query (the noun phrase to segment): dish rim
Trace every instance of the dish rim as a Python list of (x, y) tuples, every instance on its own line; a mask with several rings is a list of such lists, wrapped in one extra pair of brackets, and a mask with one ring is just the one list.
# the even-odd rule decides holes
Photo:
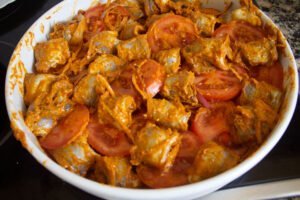
[[(99, 197), (112, 198), (135, 199), (139, 198), (148, 199), (163, 199), (189, 197), (198, 197), (201, 192), (202, 196), (218, 189), (244, 174), (252, 168), (266, 156), (277, 143), (284, 133), (292, 118), (296, 106), (298, 95), (298, 78), (297, 67), (293, 53), (287, 41), (284, 36), (285, 46), (285, 51), (289, 60), (289, 66), (293, 71), (294, 78), (293, 79), (294, 85), (288, 95), (286, 103), (281, 114), (280, 118), (267, 139), (264, 142), (257, 150), (246, 159), (234, 167), (222, 173), (210, 178), (198, 182), (185, 185), (168, 188), (158, 189), (135, 189), (116, 187), (96, 182), (78, 175), (67, 170), (48, 157), (46, 153), (37, 146), (30, 138), (32, 133), (26, 125), (24, 127), (19, 120), (12, 116), (14, 104), (10, 102), (8, 96), (15, 96), (10, 94), (11, 90), (9, 86), (12, 63), (10, 62), (7, 69), (5, 84), (5, 95), (7, 111), (11, 122), (15, 124), (19, 130), (22, 130), (27, 144), (27, 148), (25, 147), (34, 158), (49, 171), (61, 179), (76, 187)], [(41, 22), (44, 21), (46, 16), (50, 16), (58, 7), (63, 7), (69, 1), (62, 1), (48, 10), (34, 22), (24, 34), (16, 47), (18, 47), (20, 44), (34, 27)], [(260, 10), (262, 20), (268, 24), (270, 24), (280, 30), (268, 16)], [(11, 56), (16, 56), (16, 48)]]

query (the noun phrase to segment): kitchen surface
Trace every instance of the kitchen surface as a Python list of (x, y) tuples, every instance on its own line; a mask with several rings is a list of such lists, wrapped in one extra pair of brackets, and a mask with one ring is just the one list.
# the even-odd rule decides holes
[[(58, 0), (16, 0), (0, 10), (0, 92), (0, 118), (1, 122), (0, 135), (0, 199), (20, 200), (25, 199), (42, 199), (46, 200), (59, 199), (63, 199), (67, 200), (72, 199), (98, 199), (74, 187), (58, 178), (49, 172), (42, 166), (15, 140), (10, 131), (8, 119), (5, 106), (4, 87), (6, 69), (10, 56), (21, 37), (34, 21), (40, 17), (43, 13), (60, 1)], [(232, 190), (244, 186), (253, 186), (264, 183), (274, 183), (274, 181), (279, 181), (284, 184), (287, 181), (293, 182), (293, 180), (300, 179), (300, 136), (299, 132), (300, 128), (300, 103), (298, 102), (294, 116), (286, 132), (280, 141), (268, 155), (256, 166), (243, 176), (221, 189), (222, 190), (228, 189)], [(281, 29), (291, 45), (299, 67), (300, 65), (300, 0), (257, 0), (257, 5), (272, 18)], [(293, 192), (293, 196), (300, 195), (300, 185), (299, 183), (298, 194)], [(267, 196), (272, 198), (271, 193)], [(273, 187), (282, 187), (278, 185)]]

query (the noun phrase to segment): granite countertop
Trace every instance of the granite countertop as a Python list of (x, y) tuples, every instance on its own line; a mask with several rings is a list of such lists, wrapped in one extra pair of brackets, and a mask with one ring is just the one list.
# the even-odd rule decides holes
[(278, 25), (285, 36), (286, 36), (295, 56), (298, 67), (299, 70), (300, 68), (300, 0), (257, 0), (257, 3), (262, 10)]

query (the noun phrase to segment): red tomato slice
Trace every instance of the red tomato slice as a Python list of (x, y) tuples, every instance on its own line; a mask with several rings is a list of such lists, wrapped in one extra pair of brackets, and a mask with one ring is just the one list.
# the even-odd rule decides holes
[(259, 66), (254, 68), (252, 72), (253, 77), (260, 81), (264, 81), (278, 88), (279, 89), (283, 89), (283, 79), (284, 77), (283, 68), (282, 66), (278, 61), (271, 66)]
[(122, 72), (117, 80), (113, 82), (111, 86), (112, 88), (117, 94), (122, 95), (128, 95), (132, 96), (135, 100), (139, 102), (141, 101), (141, 97), (137, 90), (135, 88), (132, 82), (133, 68), (129, 68), (122, 71)]
[(230, 118), (230, 114), (233, 110), (234, 106), (230, 103), (223, 103), (221, 104), (216, 104), (211, 106), (213, 107), (209, 109), (204, 107), (199, 108), (199, 109), (192, 122), (191, 128), (193, 132), (197, 135), (202, 143), (206, 143), (207, 142), (215, 139), (219, 136), (224, 133), (229, 133), (230, 131), (230, 126), (228, 122)]
[(195, 85), (197, 90), (205, 99), (213, 101), (226, 101), (232, 99), (238, 95), (242, 88), (242, 86), (240, 81), (233, 73), (225, 71), (217, 70), (207, 73), (203, 73), (195, 77)]
[(196, 26), (190, 19), (177, 15), (172, 14), (168, 14), (163, 16), (151, 24), (148, 30), (147, 36), (150, 47), (153, 52), (156, 52), (160, 50), (168, 49), (176, 47), (182, 47), (192, 42), (198, 38), (198, 35)]
[(162, 174), (162, 172), (158, 169), (142, 165), (137, 168), (137, 172), (138, 176), (142, 182), (146, 185), (151, 188), (161, 188), (172, 187), (186, 184), (188, 183), (188, 179), (186, 173), (182, 173), (182, 170), (187, 167), (183, 165), (177, 166), (177, 163), (174, 163), (174, 166), (167, 172)]
[(87, 129), (89, 133), (88, 138), (88, 142), (91, 146), (94, 149), (98, 152), (104, 155), (109, 156), (125, 156), (130, 154), (130, 151), (131, 145), (126, 137), (124, 133), (115, 128), (108, 125), (105, 125), (101, 124), (93, 117), (87, 127)]
[(88, 108), (83, 105), (76, 105), (73, 110), (56, 125), (46, 137), (40, 140), (40, 143), (43, 148), (51, 150), (59, 148), (64, 146), (70, 143), (80, 135), (82, 134), (86, 127), (89, 121), (89, 112)]
[(182, 158), (194, 158), (196, 155), (198, 151), (201, 144), (200, 140), (199, 139), (195, 133), (190, 131), (186, 131), (181, 134), (182, 137), (181, 141), (181, 145), (179, 151), (177, 155), (177, 157)]
[(140, 67), (135, 74), (136, 79), (137, 89), (142, 91), (148, 94), (152, 97), (156, 95), (160, 90), (164, 82), (165, 76), (165, 71), (164, 67), (155, 61), (150, 59), (147, 59)]
[(86, 42), (90, 40), (93, 36), (102, 31), (106, 29), (105, 25), (101, 18), (102, 15), (105, 9), (105, 5), (99, 4), (98, 5), (87, 10), (84, 15), (87, 20), (88, 28), (89, 29), (85, 32), (84, 33), (84, 41)]
[(103, 17), (103, 19), (107, 27), (111, 30), (119, 30), (123, 27), (120, 25), (124, 24), (125, 21), (123, 20), (127, 20), (130, 16), (130, 14), (127, 9), (123, 6), (117, 5), (119, 4), (112, 3), (109, 7), (105, 9)]
[(91, 8), (86, 11), (84, 15), (87, 19), (89, 19), (93, 17), (98, 18), (100, 18), (105, 9), (105, 5), (103, 4), (98, 4), (98, 5)]
[(229, 132), (225, 132), (223, 133), (218, 136), (217, 137), (215, 140), (216, 142), (225, 146), (231, 146), (232, 144), (232, 138)]
[(130, 16), (130, 14), (128, 10), (123, 6), (122, 6), (114, 3), (110, 5), (107, 9), (107, 11), (108, 9), (110, 14), (114, 14), (122, 16)]
[(233, 41), (243, 42), (243, 43), (252, 41), (260, 39), (266, 36), (261, 28), (253, 26), (250, 24), (244, 21), (232, 21), (232, 22), (225, 24), (221, 25), (218, 29), (216, 29), (213, 35), (215, 37), (222, 37), (228, 34)]
[(176, 158), (173, 165), (171, 169), (174, 173), (188, 175), (189, 171), (189, 168), (192, 167), (194, 161), (194, 157), (185, 157), (187, 158), (181, 157), (176, 157)]

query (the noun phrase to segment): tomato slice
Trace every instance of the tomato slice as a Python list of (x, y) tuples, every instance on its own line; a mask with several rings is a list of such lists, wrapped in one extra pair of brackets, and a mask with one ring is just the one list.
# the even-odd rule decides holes
[(83, 105), (76, 105), (73, 110), (68, 115), (58, 122), (58, 124), (52, 129), (50, 133), (46, 135), (46, 137), (40, 140), (40, 143), (43, 148), (51, 150), (59, 148), (64, 146), (70, 143), (75, 139), (82, 134), (86, 127), (89, 121), (89, 111), (87, 107)]
[(228, 132), (224, 132), (222, 133), (218, 136), (217, 136), (215, 140), (216, 142), (225, 146), (231, 146), (232, 144), (232, 137), (230, 133)]
[(195, 77), (195, 85), (198, 92), (199, 93), (206, 99), (212, 101), (226, 101), (235, 98), (240, 92), (242, 88), (242, 85), (239, 79), (232, 73), (227, 71), (216, 70), (211, 72), (205, 73), (203, 73)]
[(260, 81), (264, 81), (282, 90), (283, 88), (283, 80), (284, 76), (283, 69), (282, 65), (277, 60), (277, 62), (270, 66), (258, 66), (252, 69), (252, 76), (258, 80)]
[(142, 165), (137, 168), (137, 172), (138, 176), (142, 182), (146, 185), (151, 188), (161, 188), (172, 187), (187, 184), (188, 182), (187, 174), (182, 172), (185, 170), (186, 171), (189, 166), (188, 162), (185, 166), (184, 164), (186, 163), (180, 163), (177, 161), (169, 171), (165, 173), (163, 173), (158, 169), (152, 167), (144, 166)]
[(166, 14), (155, 21), (151, 24), (148, 30), (147, 36), (150, 47), (153, 52), (158, 52), (156, 51), (162, 50), (169, 49), (177, 47), (182, 47), (192, 42), (198, 38), (198, 35), (196, 25), (189, 19), (178, 15), (172, 14)]
[(118, 31), (122, 28), (122, 24), (123, 24), (127, 21), (130, 16), (130, 14), (127, 9), (123, 6), (117, 5), (119, 4), (112, 3), (109, 7), (105, 9), (103, 19), (105, 23), (106, 26), (111, 30)]
[(132, 82), (133, 68), (129, 68), (122, 71), (122, 72), (117, 80), (114, 81), (111, 86), (115, 93), (119, 95), (129, 95), (133, 97), (135, 99), (136, 103), (141, 101), (141, 97), (139, 93), (135, 88)]
[(221, 25), (218, 29), (216, 29), (213, 35), (215, 37), (223, 37), (227, 35), (234, 41), (245, 43), (256, 40), (262, 39), (265, 35), (262, 29), (258, 27), (253, 26), (250, 24), (244, 21), (233, 21), (226, 24)]
[(222, 134), (231, 132), (230, 131), (230, 125), (228, 121), (231, 118), (229, 114), (233, 112), (234, 105), (231, 103), (223, 103), (219, 104), (215, 104), (211, 106), (213, 107), (209, 109), (204, 107), (199, 108), (199, 109), (192, 122), (191, 129), (199, 138), (202, 143), (206, 143), (207, 142), (215, 139)]
[(100, 124), (97, 119), (96, 117), (92, 117), (89, 124), (88, 123), (87, 129), (89, 133), (88, 138), (88, 142), (91, 147), (101, 154), (108, 156), (125, 156), (130, 154), (130, 151), (131, 145), (126, 137), (124, 133), (115, 128), (108, 125)]
[(99, 4), (98, 5), (87, 10), (84, 15), (87, 21), (88, 26), (88, 30), (84, 32), (84, 41), (86, 42), (90, 40), (93, 36), (102, 31), (106, 29), (105, 25), (101, 17), (105, 9), (105, 5)]
[(93, 7), (89, 9), (85, 12), (84, 16), (88, 19), (95, 17), (96, 18), (100, 18), (105, 9), (105, 5), (103, 4), (98, 4), (98, 5)]
[(182, 158), (189, 158), (193, 159), (196, 155), (201, 144), (201, 143), (198, 137), (194, 132), (190, 131), (186, 131), (182, 133), (181, 134), (182, 138), (181, 141), (181, 145), (179, 151), (177, 155), (177, 157)]
[(150, 95), (150, 97), (152, 97), (156, 95), (160, 90), (164, 82), (165, 76), (165, 71), (164, 67), (155, 61), (148, 58), (145, 62), (144, 60), (141, 66), (140, 65), (134, 76), (135, 81), (137, 90), (142, 94), (142, 96), (146, 97), (145, 94)]

